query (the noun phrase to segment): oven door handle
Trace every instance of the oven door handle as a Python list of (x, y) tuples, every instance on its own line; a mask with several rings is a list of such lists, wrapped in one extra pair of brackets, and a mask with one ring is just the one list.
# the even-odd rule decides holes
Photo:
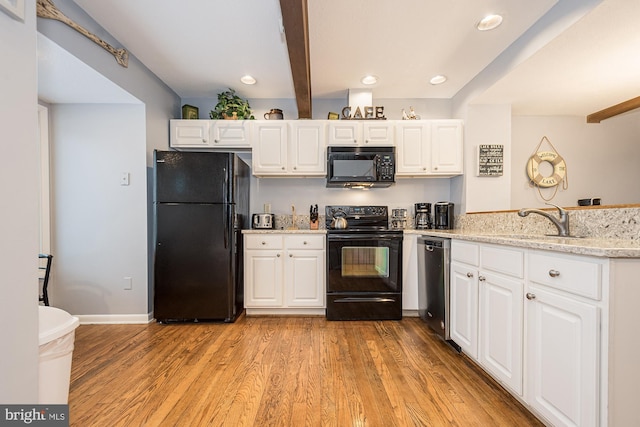
[(378, 303), (383, 302), (393, 302), (397, 301), (393, 298), (373, 297), (347, 297), (343, 298), (337, 299), (332, 302), (339, 303), (370, 302), (374, 302)]
[(392, 241), (397, 240), (402, 240), (403, 236), (402, 234), (397, 235), (387, 234), (350, 234), (344, 233), (339, 235), (333, 234), (327, 234), (328, 240), (331, 241), (357, 240), (369, 239), (384, 240)]

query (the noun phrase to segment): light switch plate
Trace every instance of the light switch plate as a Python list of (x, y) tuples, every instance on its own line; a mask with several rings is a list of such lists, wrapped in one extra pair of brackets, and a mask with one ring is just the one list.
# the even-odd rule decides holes
[(130, 175), (128, 172), (124, 172), (121, 174), (121, 178), (120, 185), (123, 186), (128, 186), (130, 183)]

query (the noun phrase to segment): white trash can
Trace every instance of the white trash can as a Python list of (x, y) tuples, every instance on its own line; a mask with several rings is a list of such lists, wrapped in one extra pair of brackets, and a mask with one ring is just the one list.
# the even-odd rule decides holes
[(48, 306), (39, 306), (39, 374), (38, 378), (39, 386), (38, 404), (67, 404), (69, 391), (73, 347), (74, 349), (75, 330), (79, 324), (79, 319), (60, 309)]

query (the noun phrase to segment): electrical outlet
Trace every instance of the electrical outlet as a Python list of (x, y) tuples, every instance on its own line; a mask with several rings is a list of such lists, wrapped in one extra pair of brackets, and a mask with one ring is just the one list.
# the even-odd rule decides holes
[(127, 172), (123, 172), (121, 175), (120, 185), (123, 186), (128, 186), (130, 183), (130, 174)]
[(126, 290), (132, 290), (132, 277), (124, 277), (123, 280), (123, 289)]

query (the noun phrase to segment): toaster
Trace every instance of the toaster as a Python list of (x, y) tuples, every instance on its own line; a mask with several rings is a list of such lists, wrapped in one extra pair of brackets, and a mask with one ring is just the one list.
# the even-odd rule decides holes
[(268, 213), (257, 213), (252, 215), (252, 229), (274, 229), (274, 214)]

